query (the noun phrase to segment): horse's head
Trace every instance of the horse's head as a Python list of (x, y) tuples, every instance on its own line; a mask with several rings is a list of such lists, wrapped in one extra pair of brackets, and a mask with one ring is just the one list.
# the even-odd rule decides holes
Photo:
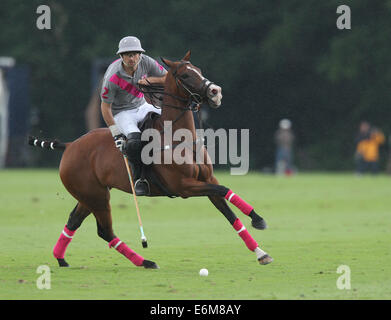
[(203, 77), (200, 69), (189, 62), (191, 52), (189, 50), (182, 60), (174, 62), (164, 58), (161, 58), (164, 63), (169, 67), (172, 75), (176, 82), (177, 87), (182, 91), (183, 95), (187, 97), (197, 104), (199, 104), (204, 101), (208, 101), (209, 105), (214, 108), (218, 108), (221, 104), (222, 94), (222, 89), (218, 86), (204, 77)]

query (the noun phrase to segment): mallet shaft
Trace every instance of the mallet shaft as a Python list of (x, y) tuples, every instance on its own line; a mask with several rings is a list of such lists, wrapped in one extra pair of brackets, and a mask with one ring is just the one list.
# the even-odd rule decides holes
[[(127, 170), (131, 186), (133, 196), (136, 208), (136, 210), (140, 227), (141, 237), (143, 243), (145, 242), (146, 244), (146, 238), (144, 234), (139, 208), (135, 190), (134, 187), (133, 178), (132, 173), (130, 169), (126, 155), (123, 155), (124, 160)], [(147, 247), (145, 246), (143, 245), (143, 247)]]

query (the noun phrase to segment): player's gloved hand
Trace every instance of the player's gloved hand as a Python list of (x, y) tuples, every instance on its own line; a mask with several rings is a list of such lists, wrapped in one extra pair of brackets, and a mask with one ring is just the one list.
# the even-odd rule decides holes
[(121, 134), (114, 136), (115, 146), (122, 152), (126, 151), (125, 150), (126, 144), (126, 139), (125, 135), (121, 133)]
[(121, 152), (124, 152), (126, 147), (126, 138), (124, 134), (122, 134), (118, 127), (114, 124), (114, 125), (109, 126), (109, 128), (114, 139), (115, 145)]

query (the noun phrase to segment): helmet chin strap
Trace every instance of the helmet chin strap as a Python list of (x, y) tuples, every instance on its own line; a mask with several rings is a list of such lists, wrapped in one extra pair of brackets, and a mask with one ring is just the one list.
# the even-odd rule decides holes
[(122, 54), (120, 54), (120, 58), (122, 62), (126, 67), (127, 65), (123, 59)]

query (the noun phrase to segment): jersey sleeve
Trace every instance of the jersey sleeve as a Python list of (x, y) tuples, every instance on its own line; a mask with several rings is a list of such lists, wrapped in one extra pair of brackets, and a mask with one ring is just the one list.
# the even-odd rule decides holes
[(117, 88), (117, 86), (115, 86), (113, 82), (109, 81), (109, 79), (105, 77), (103, 80), (102, 85), (100, 96), (101, 100), (102, 101), (109, 104), (113, 103)]
[(160, 77), (164, 76), (167, 72), (167, 70), (154, 59), (150, 57), (146, 57), (147, 59), (146, 58), (148, 72), (148, 76), (156, 77)]

